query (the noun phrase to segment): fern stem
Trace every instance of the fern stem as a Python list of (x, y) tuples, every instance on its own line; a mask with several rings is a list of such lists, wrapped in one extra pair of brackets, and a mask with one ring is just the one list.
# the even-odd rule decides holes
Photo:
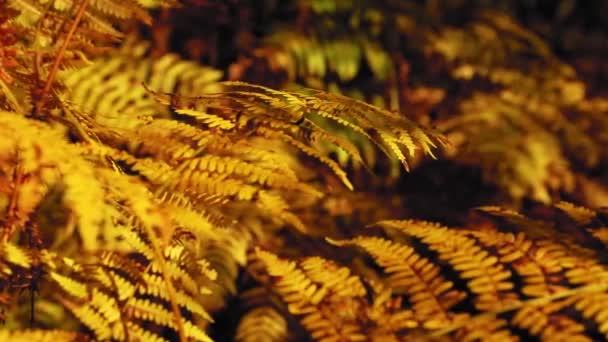
[[(2, 242), (6, 243), (9, 241), (15, 228), (20, 220), (19, 213), (19, 198), (20, 193), (18, 187), (22, 184), (23, 180), (23, 172), (21, 163), (14, 168), (12, 177), (11, 188), (11, 193), (9, 197), (9, 202), (6, 216), (3, 223), (4, 228), (2, 234)], [(16, 158), (19, 158), (18, 152), (17, 150)]]
[(88, 0), (82, 0), (76, 14), (74, 20), (54, 61), (50, 72), (43, 89), (35, 106), (35, 115), (40, 115), (40, 112), (43, 107), (45, 103), (46, 97), (50, 90), (52, 84), (54, 80), (59, 69), (59, 66), (69, 43), (71, 40), (81, 20), (85, 10), (88, 4)]

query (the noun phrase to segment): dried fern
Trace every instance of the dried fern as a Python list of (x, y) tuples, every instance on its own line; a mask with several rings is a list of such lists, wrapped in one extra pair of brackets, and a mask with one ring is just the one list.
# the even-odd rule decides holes
[[(587, 133), (587, 125), (591, 122), (598, 127), (605, 127), (606, 122), (588, 108), (598, 99), (586, 100), (585, 86), (578, 78), (573, 68), (558, 59), (540, 38), (519, 25), (506, 15), (494, 12), (483, 12), (465, 28), (447, 28), (438, 34), (430, 36), (430, 45), (451, 63), (452, 78), (470, 83), (475, 79), (485, 79), (496, 89), (475, 91), (471, 97), (463, 100), (457, 110), (461, 114), (440, 123), (440, 129), (460, 145), (465, 145), (454, 157), (458, 160), (468, 164), (472, 163), (483, 168), (485, 181), (496, 185), (514, 199), (530, 198), (549, 204), (559, 191), (572, 192), (574, 188), (572, 169), (577, 166), (590, 167), (602, 162), (602, 136)], [(571, 112), (578, 113), (575, 120)]]
[[(333, 93), (309, 89), (280, 90), (243, 82), (218, 82), (223, 73), (172, 54), (152, 54), (148, 44), (131, 37), (117, 48), (132, 19), (150, 23), (149, 9), (174, 4), (155, 2), (0, 0), (0, 306), (8, 329), (0, 332), (0, 340), (206, 341), (229, 334), (237, 341), (280, 341), (304, 337), (322, 341), (483, 340), (596, 340), (608, 337), (608, 270), (604, 261), (608, 237), (605, 213), (564, 202), (525, 213), (488, 205), (472, 212), (469, 225), (457, 228), (418, 220), (385, 220), (376, 224), (384, 229), (357, 230), (359, 222), (407, 210), (391, 189), (374, 195), (343, 193), (338, 184), (352, 190), (348, 165), (375, 166), (377, 149), (408, 168), (448, 143), (444, 136), (392, 111)], [(440, 26), (429, 31), (419, 7), (390, 2), (314, 1), (297, 2), (314, 18), (333, 25), (347, 18), (348, 24), (323, 36), (320, 29), (282, 31), (252, 53), (312, 87), (346, 90), (368, 71), (383, 94), (375, 98), (396, 109), (399, 95), (414, 98), (405, 61), (377, 38), (395, 27), (395, 38), (416, 37), (406, 47), (442, 55), (452, 85), (472, 86), (479, 78), (492, 85), (492, 90), (477, 89), (440, 116), (439, 127), (463, 147), (450, 158), (484, 169), (486, 179), (517, 200), (528, 198), (548, 202), (573, 188), (573, 169), (595, 167), (605, 162), (605, 100), (585, 97), (584, 87), (570, 68), (556, 59), (539, 39), (504, 16), (481, 14), (465, 28)], [(212, 325), (237, 306), (240, 317), (230, 317), (230, 332), (220, 332)], [(438, 89), (434, 84), (415, 89)]]
[[(205, 328), (212, 320), (208, 310), (220, 310), (226, 297), (234, 294), (234, 283), (250, 242), (263, 242), (271, 231), (288, 225), (304, 233), (307, 227), (293, 211), (299, 207), (312, 205), (322, 194), (322, 187), (304, 182), (302, 162), (288, 155), (297, 150), (331, 169), (345, 185), (351, 186), (346, 174), (316, 141), (323, 140), (345, 150), (355, 161), (364, 162), (354, 144), (324, 128), (321, 119), (334, 122), (368, 138), (384, 151), (394, 155), (407, 167), (409, 159), (446, 143), (440, 135), (419, 127), (397, 114), (339, 96), (315, 92), (308, 94), (280, 91), (243, 83), (218, 83), (220, 92), (190, 94), (216, 79), (218, 73), (189, 62), (176, 62), (172, 55), (153, 61), (144, 57), (145, 47), (125, 45), (124, 51), (80, 69), (62, 71), (58, 78), (67, 89), (56, 93), (57, 107), (49, 118), (50, 124), (24, 118), (22, 114), (2, 112), (1, 121), (3, 183), (21, 185), (4, 193), (11, 209), (3, 223), (6, 239), (30, 232), (23, 227), (32, 225), (39, 236), (35, 270), (47, 276), (29, 280), (45, 291), (40, 295), (87, 328), (96, 339), (128, 340), (132, 339), (161, 340), (165, 337), (208, 341)], [(236, 230), (238, 242), (230, 241), (227, 228)], [(51, 212), (65, 213), (60, 218), (48, 217)], [(157, 78), (160, 73), (174, 77)], [(123, 88), (129, 83), (139, 86)]]
[[(494, 219), (466, 229), (450, 228), (424, 221), (383, 221), (378, 223), (392, 238), (361, 236), (348, 240), (328, 240), (331, 244), (341, 247), (356, 246), (370, 255), (381, 271), (377, 273), (371, 268), (364, 270), (354, 264), (342, 266), (321, 257), (302, 258), (297, 262), (280, 259), (267, 252), (257, 252), (271, 278), (257, 277), (273, 288), (287, 306), (289, 313), (295, 316), (314, 338), (331, 340), (348, 331), (351, 339), (357, 339), (355, 332), (365, 331), (365, 336), (384, 336), (390, 340), (448, 338), (452, 340), (521, 340), (535, 336), (545, 340), (572, 339), (588, 342), (606, 336), (603, 302), (607, 291), (606, 280), (608, 269), (596, 259), (602, 251), (582, 247), (576, 239), (554, 235), (556, 228), (550, 228), (551, 221), (544, 219), (536, 221), (516, 212), (503, 211), (500, 217), (513, 217), (509, 224)], [(354, 315), (358, 320), (341, 315), (327, 316), (327, 307), (336, 301), (343, 304), (336, 312), (369, 312), (379, 307), (369, 296), (358, 297), (377, 285), (379, 280), (389, 289), (384, 300), (392, 301), (399, 311), (377, 312), (383, 316)], [(594, 211), (562, 203), (552, 209), (557, 215), (561, 209), (578, 228), (594, 232), (602, 223)], [(397, 317), (403, 317), (402, 325), (389, 328)], [(552, 231), (538, 232), (535, 227), (540, 223)], [(385, 322), (383, 332), (376, 331), (378, 322)]]

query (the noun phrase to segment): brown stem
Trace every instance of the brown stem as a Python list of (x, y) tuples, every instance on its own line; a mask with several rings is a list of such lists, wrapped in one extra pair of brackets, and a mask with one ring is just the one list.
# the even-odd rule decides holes
[(12, 184), (11, 183), (12, 190), (11, 194), (9, 198), (9, 204), (7, 210), (6, 220), (5, 224), (5, 228), (2, 235), (2, 242), (5, 242), (9, 241), (11, 236), (14, 229), (17, 224), (19, 213), (19, 187), (23, 180), (22, 168), (21, 165), (17, 165), (13, 171)]
[[(33, 266), (30, 270), (30, 284), (29, 288), (30, 296), (30, 329), (33, 329), (36, 321), (35, 316), (35, 294), (37, 290), (37, 281), (34, 268)], [(28, 242), (28, 246), (30, 249), (34, 249), (33, 242), (33, 234), (34, 234), (33, 230), (34, 228), (29, 224), (26, 230), (26, 234)]]
[(46, 97), (49, 92), (54, 79), (59, 69), (59, 66), (69, 43), (75, 32), (87, 6), (89, 0), (82, 0), (72, 24), (59, 51), (56, 56), (47, 80), (43, 89), (35, 106), (35, 115), (40, 115), (41, 110), (45, 103)]

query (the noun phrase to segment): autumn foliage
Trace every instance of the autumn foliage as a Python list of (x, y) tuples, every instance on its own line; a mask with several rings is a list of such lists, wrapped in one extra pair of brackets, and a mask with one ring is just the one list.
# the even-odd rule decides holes
[(608, 99), (601, 84), (603, 66), (593, 40), (581, 38), (579, 20), (588, 13), (574, 1), (558, 1), (554, 9), (515, 0), (492, 6), (483, 1), (382, 1), (302, 0), (278, 1), (52, 0), (0, 0), (0, 296), (1, 340), (20, 341), (519, 341), (532, 339), (590, 341), (608, 339), (608, 182)]

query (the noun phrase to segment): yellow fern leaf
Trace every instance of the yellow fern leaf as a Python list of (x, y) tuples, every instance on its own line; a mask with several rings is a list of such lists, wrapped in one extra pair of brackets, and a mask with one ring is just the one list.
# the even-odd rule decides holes
[(59, 341), (74, 342), (82, 340), (84, 337), (75, 332), (56, 330), (36, 330), (14, 331), (9, 331), (4, 329), (0, 331), (0, 340), (15, 342), (29, 342), (33, 341), (42, 342), (54, 342)]
[(3, 256), (5, 260), (15, 265), (25, 268), (30, 268), (32, 261), (30, 256), (21, 248), (14, 245), (10, 243), (5, 243), (0, 246), (0, 250), (2, 250)]
[(239, 342), (257, 342), (261, 341), (276, 342), (280, 342), (286, 340), (288, 335), (287, 324), (285, 320), (277, 311), (270, 307), (261, 307), (250, 310), (240, 320), (236, 333), (235, 340)]
[(371, 237), (358, 237), (351, 240), (341, 241), (329, 241), (340, 246), (352, 245), (359, 246), (371, 254), (374, 259), (389, 275), (388, 281), (391, 287), (396, 291), (404, 288), (417, 319), (423, 322), (423, 327), (430, 329), (436, 329), (450, 325), (456, 317), (450, 312), (450, 308), (462, 300), (466, 295), (459, 291), (452, 289), (453, 285), (451, 281), (446, 281), (440, 274), (439, 268), (427, 259), (423, 258), (411, 247), (395, 243), (381, 238)]
[[(326, 309), (319, 303), (329, 301), (338, 301), (342, 298), (346, 299), (354, 295), (363, 295), (357, 292), (346, 295), (333, 297), (331, 290), (338, 283), (333, 283), (328, 275), (322, 275), (322, 271), (317, 266), (325, 264), (319, 259), (310, 259), (305, 264), (315, 278), (321, 280), (321, 284), (314, 282), (293, 262), (282, 260), (275, 255), (258, 249), (255, 254), (266, 266), (268, 272), (276, 281), (275, 286), (278, 292), (287, 303), (290, 313), (303, 316), (300, 321), (311, 333), (312, 337), (321, 341), (330, 341), (343, 339), (358, 340), (364, 338), (355, 322), (349, 322), (348, 318), (343, 320), (333, 320), (330, 311)], [(344, 272), (343, 278), (348, 276), (347, 272)]]
[(50, 277), (54, 280), (60, 285), (62, 289), (71, 295), (79, 299), (83, 299), (87, 298), (88, 294), (88, 290), (86, 285), (74, 279), (55, 272), (50, 273)]
[(572, 204), (567, 202), (562, 201), (554, 205), (563, 211), (570, 217), (575, 221), (575, 223), (582, 226), (591, 222), (597, 215), (593, 210)]
[(480, 247), (475, 240), (459, 232), (450, 230), (448, 228), (426, 222), (409, 220), (411, 221), (383, 221), (379, 223), (382, 227), (393, 228), (412, 236), (419, 238), (433, 250), (439, 253), (440, 258), (450, 263), (463, 279), (467, 279), (469, 289), (476, 294), (475, 303), (476, 307), (481, 310), (489, 310), (511, 305), (518, 302), (518, 297), (512, 290), (514, 285), (511, 279), (512, 273), (501, 264), (496, 257)]

